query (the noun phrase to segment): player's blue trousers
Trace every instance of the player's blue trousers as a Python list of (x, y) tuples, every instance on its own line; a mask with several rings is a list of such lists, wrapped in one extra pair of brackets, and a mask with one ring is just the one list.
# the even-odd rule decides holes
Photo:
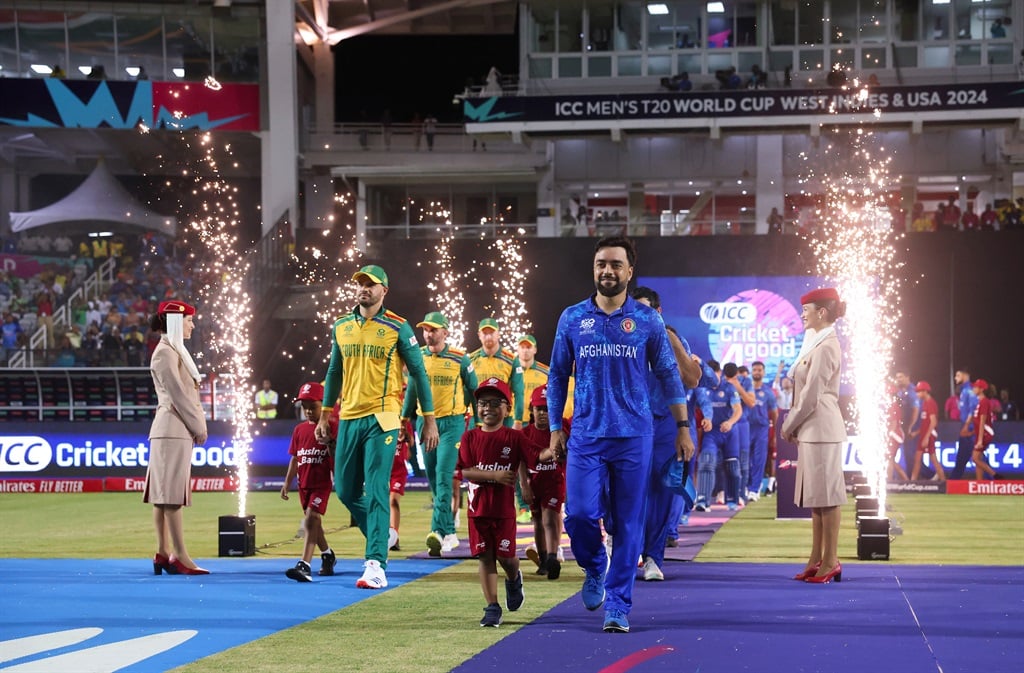
[(630, 612), (637, 562), (643, 542), (643, 524), (653, 440), (652, 436), (617, 438), (582, 438), (577, 435), (570, 435), (568, 446), (566, 484), (567, 490), (565, 528), (571, 540), (571, 548), (579, 566), (591, 575), (599, 575), (605, 570), (607, 555), (603, 542), (600, 521), (607, 514), (606, 527), (614, 540), (612, 557), (605, 580), (606, 599), (605, 608)]
[(698, 464), (698, 481), (697, 485), (698, 501), (712, 502), (716, 468), (720, 461), (724, 462), (726, 502), (736, 504), (740, 485), (739, 451), (738, 434), (734, 429), (727, 433), (722, 433), (720, 429), (715, 428), (704, 434)]
[(760, 492), (764, 472), (767, 459), (769, 439), (769, 426), (750, 424), (750, 466), (748, 478), (746, 482), (746, 490), (756, 493)]
[[(662, 484), (662, 469), (667, 462), (676, 458), (675, 441), (678, 432), (673, 417), (668, 415), (660, 418), (655, 417), (653, 449), (647, 495), (644, 535), (642, 555), (653, 559), (659, 567), (663, 566), (665, 542), (670, 530), (677, 530), (680, 514), (674, 506), (677, 501), (682, 502), (682, 497)], [(676, 510), (674, 520), (672, 510)], [(619, 544), (616, 537), (614, 544)]]
[(751, 434), (749, 421), (741, 421), (734, 427), (734, 432), (738, 432), (740, 478), (739, 487), (737, 490), (738, 497), (745, 497), (745, 489), (749, 479), (751, 450), (750, 452), (750, 436)]
[[(666, 539), (678, 539), (679, 532), (678, 526), (684, 513), (688, 513), (692, 508), (682, 496), (677, 495), (672, 502), (672, 506), (669, 517), (671, 521), (676, 523), (670, 525), (667, 531)], [(691, 420), (690, 434), (695, 447), (698, 445), (696, 423)], [(696, 475), (696, 452), (694, 457), (690, 459), (689, 472), (692, 480)], [(694, 415), (691, 410), (689, 418), (693, 419)]]

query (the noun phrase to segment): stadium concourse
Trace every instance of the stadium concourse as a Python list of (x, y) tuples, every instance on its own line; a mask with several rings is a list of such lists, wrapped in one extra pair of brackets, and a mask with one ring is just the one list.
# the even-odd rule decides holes
[[(509, 635), (453, 669), (459, 673), (522, 671), (638, 672), (827, 671), (837, 673), (869, 671), (995, 673), (1017, 671), (1024, 651), (1024, 571), (1021, 567), (860, 564), (841, 582), (827, 587), (787, 581), (777, 563), (690, 563), (701, 546), (732, 514), (717, 504), (710, 513), (695, 513), (680, 535), (698, 540), (683, 552), (665, 554), (672, 563), (665, 582), (637, 582), (630, 635), (603, 634), (576, 594), (515, 630), (521, 616), (508, 615)], [(377, 593), (356, 589), (350, 579), (361, 572), (359, 560), (340, 560), (335, 578), (317, 578), (317, 601), (295, 601), (296, 585), (282, 579), (280, 558), (202, 559), (212, 574), (169, 583), (144, 571), (137, 560), (0, 559), (5, 609), (0, 620), (0, 672), (122, 671), (136, 673), (168, 670), (351, 606)], [(441, 559), (399, 558), (388, 564), (389, 592), (462, 561), (464, 553)], [(154, 601), (163, 606), (159, 621), (151, 614)], [(530, 534), (530, 526), (519, 526), (523, 543)]]

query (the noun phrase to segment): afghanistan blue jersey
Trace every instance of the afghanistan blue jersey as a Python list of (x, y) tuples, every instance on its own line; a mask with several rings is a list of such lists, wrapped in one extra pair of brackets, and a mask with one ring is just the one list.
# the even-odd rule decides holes
[(573, 436), (592, 438), (649, 436), (653, 434), (653, 421), (648, 374), (652, 373), (660, 383), (667, 404), (685, 404), (685, 392), (662, 318), (658, 312), (628, 296), (624, 304), (610, 315), (598, 308), (593, 297), (565, 309), (559, 319), (550, 366), (547, 394), (552, 430), (560, 429), (569, 375), (575, 375)]
[(770, 411), (778, 409), (777, 402), (774, 394), (770, 387), (766, 384), (762, 383), (761, 387), (753, 390), (755, 397), (755, 406), (750, 409), (749, 418), (750, 425), (756, 427), (764, 427), (769, 425)]
[(961, 423), (968, 422), (973, 429), (973, 418), (975, 410), (979, 402), (978, 398), (973, 391), (972, 382), (968, 381), (962, 384), (958, 402)]
[(711, 418), (715, 430), (722, 423), (730, 419), (733, 413), (733, 405), (742, 403), (739, 395), (734, 386), (723, 377), (717, 385), (699, 388), (697, 400), (703, 411), (709, 403), (712, 411)]
[[(753, 391), (753, 380), (748, 376), (738, 376), (738, 381), (745, 392), (752, 393)], [(750, 414), (753, 408), (746, 405), (743, 401), (741, 396), (742, 415), (739, 421), (740, 423), (749, 422), (751, 421)]]

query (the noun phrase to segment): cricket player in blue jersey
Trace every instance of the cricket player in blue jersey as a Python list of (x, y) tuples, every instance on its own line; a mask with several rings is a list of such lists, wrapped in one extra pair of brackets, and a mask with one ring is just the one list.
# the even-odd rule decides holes
[(720, 463), (724, 466), (726, 499), (729, 509), (736, 509), (740, 480), (738, 433), (734, 430), (742, 415), (741, 401), (735, 386), (728, 380), (736, 377), (736, 365), (728, 362), (724, 370), (713, 360), (708, 363), (719, 377), (717, 385), (698, 389), (698, 402), (703, 408), (707, 403), (712, 406), (711, 427), (703, 435), (698, 463), (697, 498), (694, 507), (695, 511), (710, 511), (716, 469)]
[(751, 365), (751, 375), (756, 405), (749, 411), (750, 435), (750, 464), (747, 484), (740, 486), (746, 489), (747, 501), (758, 501), (768, 452), (770, 426), (778, 421), (778, 408), (774, 393), (769, 385), (764, 382), (765, 366), (762, 361), (754, 361)]
[[(548, 400), (552, 448), (558, 457), (567, 457), (565, 526), (578, 564), (586, 572), (581, 596), (588, 611), (605, 606), (604, 632), (628, 632), (633, 586), (643, 539), (643, 520), (654, 433), (647, 374), (652, 370), (659, 381), (677, 428), (675, 443), (677, 460), (689, 460), (694, 452), (687, 415), (683, 385), (661, 315), (630, 297), (626, 289), (634, 274), (636, 251), (631, 239), (623, 237), (607, 237), (597, 241), (593, 269), (596, 294), (564, 310), (558, 322), (548, 380)], [(562, 422), (569, 376), (575, 371), (574, 414), (568, 448)], [(615, 542), (610, 562), (603, 542), (600, 522), (607, 512)]]
[[(644, 524), (645, 528), (641, 554), (643, 561), (641, 576), (644, 581), (663, 581), (664, 550), (670, 531), (676, 531), (680, 520), (682, 497), (679, 493), (665, 486), (662, 481), (663, 470), (668, 461), (676, 458), (675, 441), (677, 429), (668, 404), (662, 392), (662, 387), (653, 370), (648, 373), (648, 381), (654, 428), (654, 438)], [(666, 327), (670, 343), (686, 390), (692, 389), (701, 383), (703, 366), (692, 358), (688, 343), (671, 328)], [(633, 298), (661, 313), (661, 304), (659, 294), (650, 287), (638, 286), (630, 293)], [(687, 417), (692, 418), (690, 408), (687, 404)], [(690, 426), (692, 440), (695, 428)]]
[(740, 486), (737, 497), (740, 502), (744, 501), (746, 494), (746, 485), (749, 478), (750, 450), (750, 412), (756, 401), (753, 391), (753, 383), (749, 375), (749, 369), (742, 365), (737, 367), (737, 376), (730, 381), (736, 389), (741, 401), (742, 414), (734, 429), (737, 434), (737, 439), (739, 447)]

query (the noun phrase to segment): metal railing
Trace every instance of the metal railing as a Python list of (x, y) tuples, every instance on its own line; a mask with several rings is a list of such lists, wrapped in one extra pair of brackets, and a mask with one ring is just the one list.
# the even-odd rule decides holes
[[(113, 272), (116, 266), (116, 259), (108, 258), (85, 281), (82, 286), (72, 292), (65, 302), (53, 312), (53, 328), (70, 328), (72, 312), (76, 301), (88, 301), (89, 298), (98, 299), (103, 288), (108, 287), (113, 283)], [(9, 356), (7, 366), (11, 368), (23, 368), (35, 366), (35, 353), (46, 350), (51, 337), (45, 324), (40, 324), (30, 337), (26, 348), (16, 350)]]
[[(149, 367), (116, 367), (80, 368), (41, 367), (33, 369), (0, 369), (0, 421), (62, 422), (105, 421), (143, 421), (153, 419), (157, 406), (157, 398)], [(231, 420), (234, 415), (234, 389), (232, 375), (207, 374), (200, 386), (200, 398), (207, 420)]]

